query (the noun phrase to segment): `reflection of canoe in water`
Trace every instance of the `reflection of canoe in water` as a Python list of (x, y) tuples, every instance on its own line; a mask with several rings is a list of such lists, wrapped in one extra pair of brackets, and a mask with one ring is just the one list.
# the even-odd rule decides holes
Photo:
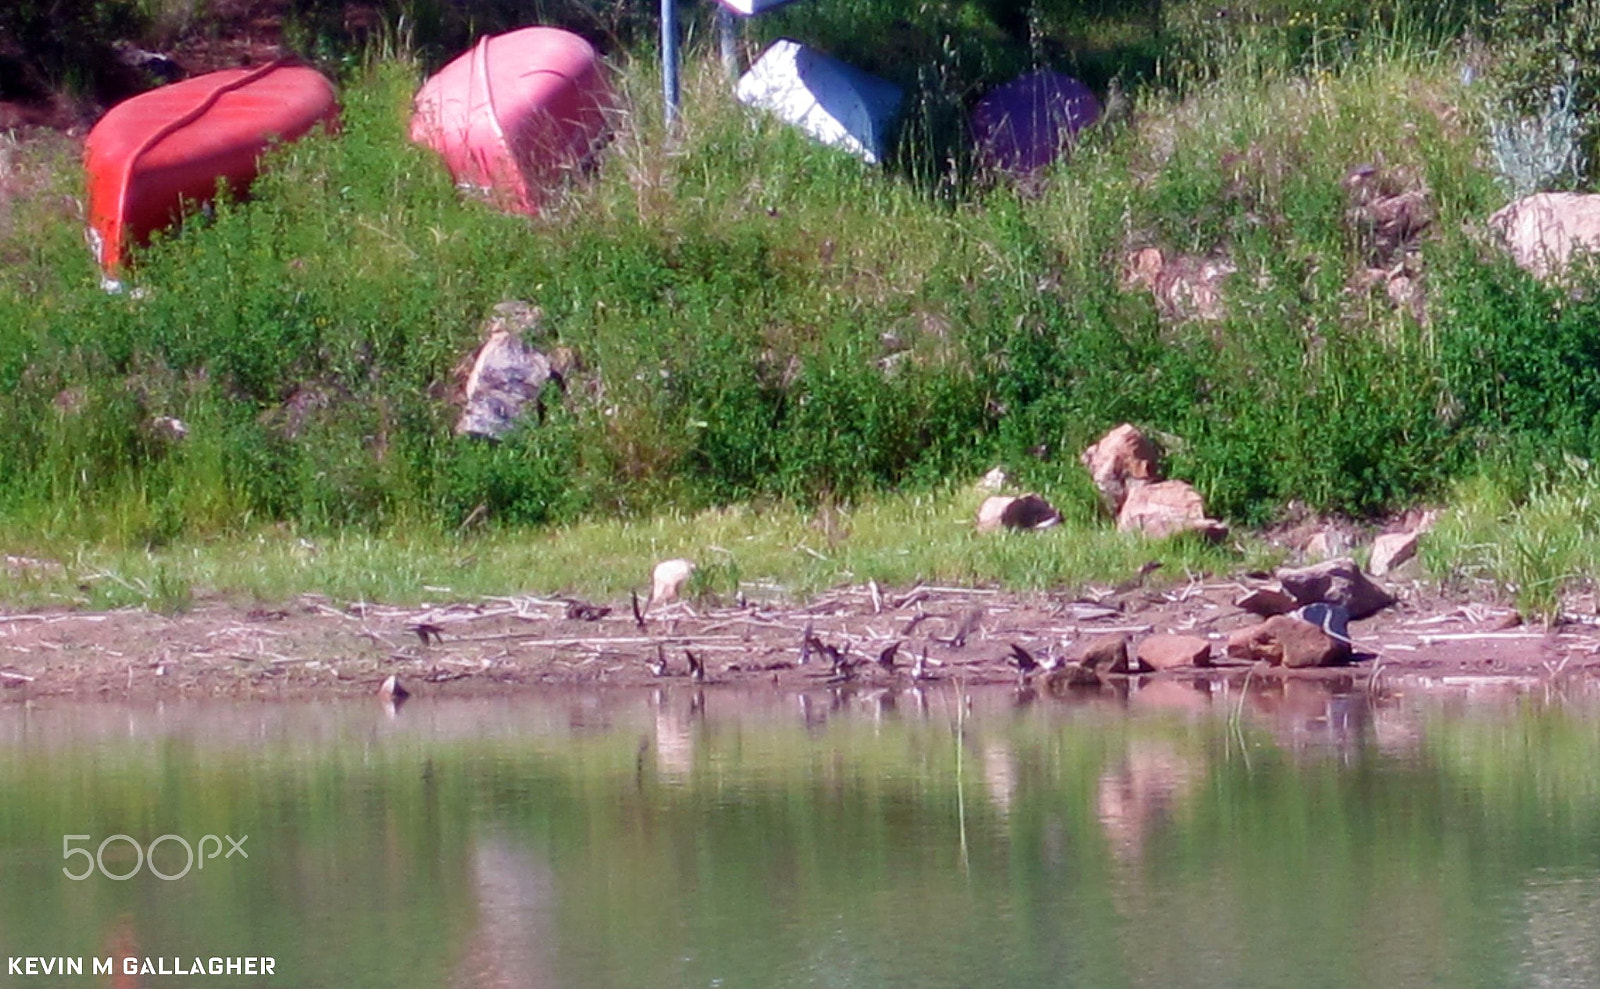
[(595, 50), (579, 36), (556, 28), (531, 27), (483, 39), (428, 80), (416, 95), (410, 138), (439, 152), (456, 182), (488, 190), (501, 207), (519, 212), (536, 213), (543, 195), (573, 169), (583, 165), (606, 135), (611, 93)]
[(258, 68), (219, 71), (153, 90), (116, 105), (90, 132), (85, 148), (90, 236), (103, 269), (115, 275), (126, 260), (128, 249), (178, 219), (184, 202), (207, 202), (215, 196), (218, 180), (225, 180), (236, 194), (243, 195), (257, 174), (259, 158), (271, 143), (300, 137), (321, 121), (333, 121), (338, 113), (332, 84), (313, 69), (272, 63)]

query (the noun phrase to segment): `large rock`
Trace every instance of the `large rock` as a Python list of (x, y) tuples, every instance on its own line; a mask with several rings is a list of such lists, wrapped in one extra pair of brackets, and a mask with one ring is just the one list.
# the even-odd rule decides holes
[(1235, 605), (1243, 610), (1264, 618), (1287, 613), (1299, 606), (1299, 602), (1291, 595), (1279, 588), (1267, 587), (1260, 587), (1248, 591), (1235, 600)]
[(1204, 257), (1179, 253), (1165, 254), (1157, 247), (1148, 247), (1130, 254), (1125, 260), (1124, 283), (1131, 287), (1144, 287), (1152, 293), (1163, 318), (1177, 322), (1190, 320), (1213, 321), (1222, 319), (1227, 313), (1222, 285), (1238, 268), (1226, 257)]
[(1374, 539), (1369, 560), (1369, 570), (1375, 576), (1381, 576), (1412, 559), (1416, 554), (1421, 534), (1417, 532), (1384, 533)]
[(1303, 551), (1306, 558), (1310, 560), (1325, 560), (1342, 556), (1350, 550), (1350, 539), (1348, 535), (1337, 528), (1330, 527), (1316, 532), (1307, 540)]
[(1347, 196), (1346, 224), (1369, 265), (1389, 268), (1408, 253), (1414, 251), (1420, 238), (1434, 222), (1435, 212), (1426, 188), (1415, 178), (1400, 171), (1382, 169), (1373, 165), (1362, 165), (1351, 170), (1342, 182)]
[(1079, 661), (1085, 668), (1096, 671), (1111, 673), (1127, 673), (1129, 669), (1128, 645), (1131, 638), (1125, 633), (1105, 633), (1089, 641), (1082, 650)]
[(1147, 637), (1140, 641), (1136, 651), (1138, 660), (1158, 671), (1182, 667), (1202, 667), (1211, 665), (1211, 644), (1205, 639), (1193, 636), (1159, 633)]
[(978, 532), (993, 532), (1002, 528), (1017, 529), (1041, 529), (1050, 527), (1060, 522), (1060, 514), (1047, 500), (1035, 494), (1026, 494), (1018, 497), (995, 496), (985, 499), (978, 511), (977, 528)]
[(1395, 603), (1395, 597), (1376, 584), (1349, 558), (1339, 558), (1300, 568), (1279, 570), (1276, 575), (1286, 591), (1302, 605), (1320, 602), (1344, 606), (1352, 620), (1361, 620)]
[(1155, 445), (1137, 427), (1125, 423), (1114, 428), (1081, 454), (1080, 461), (1085, 465), (1111, 513), (1115, 516), (1122, 507), (1128, 488), (1133, 485), (1160, 481), (1159, 453)]
[(1117, 525), (1120, 531), (1137, 531), (1157, 539), (1193, 530), (1208, 538), (1219, 538), (1226, 534), (1227, 528), (1223, 522), (1206, 517), (1202, 496), (1185, 481), (1165, 481), (1157, 483), (1130, 486), (1118, 515)]
[(1333, 638), (1347, 645), (1353, 645), (1348, 626), (1350, 619), (1348, 611), (1341, 605), (1322, 602), (1317, 602), (1297, 608), (1290, 616), (1304, 622), (1314, 625)]
[(1280, 615), (1269, 618), (1264, 623), (1239, 630), (1230, 635), (1226, 649), (1231, 658), (1296, 668), (1337, 665), (1349, 659), (1350, 647), (1316, 626), (1292, 616)]
[(1600, 195), (1563, 192), (1551, 192), (1527, 196), (1501, 209), (1490, 217), (1489, 226), (1501, 239), (1518, 265), (1536, 277), (1547, 280), (1557, 280), (1570, 265), (1575, 254), (1600, 249)]
[(540, 311), (525, 302), (503, 302), (496, 306), (486, 326), (487, 338), (473, 356), (463, 390), (463, 411), (455, 427), (456, 434), (498, 438), (511, 428), (530, 406), (535, 407), (545, 385), (557, 376), (549, 358), (526, 343), (523, 334), (536, 328), (540, 319)]

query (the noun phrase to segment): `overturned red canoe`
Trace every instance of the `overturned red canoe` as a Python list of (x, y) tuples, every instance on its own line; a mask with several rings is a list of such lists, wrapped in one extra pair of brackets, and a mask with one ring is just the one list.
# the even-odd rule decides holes
[(274, 63), (256, 68), (219, 71), (159, 88), (118, 104), (90, 131), (85, 148), (90, 236), (99, 262), (108, 275), (119, 272), (131, 246), (146, 242), (152, 232), (178, 220), (185, 203), (210, 201), (223, 179), (236, 194), (244, 195), (257, 174), (260, 156), (272, 143), (300, 137), (320, 122), (335, 120), (338, 112), (332, 83), (312, 69)]
[(417, 93), (410, 131), (412, 140), (438, 151), (456, 182), (488, 190), (500, 207), (519, 212), (536, 213), (543, 195), (573, 169), (586, 161), (606, 136), (612, 97), (599, 56), (584, 39), (567, 31), (545, 27), (531, 27), (483, 39), (428, 80)]

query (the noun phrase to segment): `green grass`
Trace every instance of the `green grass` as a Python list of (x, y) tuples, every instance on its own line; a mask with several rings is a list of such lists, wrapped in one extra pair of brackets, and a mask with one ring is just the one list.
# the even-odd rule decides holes
[(574, 594), (622, 602), (631, 588), (647, 595), (651, 567), (662, 558), (688, 557), (700, 566), (695, 586), (706, 600), (728, 604), (741, 592), (753, 600), (794, 601), (841, 584), (874, 581), (889, 589), (924, 582), (1045, 590), (1124, 582), (1152, 559), (1164, 565), (1150, 580), (1152, 586), (1180, 583), (1192, 576), (1269, 566), (1279, 555), (1266, 545), (1249, 540), (1217, 546), (1186, 538), (1158, 541), (1119, 534), (1093, 516), (1090, 503), (1068, 507), (1064, 524), (1046, 531), (979, 535), (972, 529), (975, 511), (984, 494), (970, 488), (944, 488), (916, 494), (871, 497), (853, 505), (802, 509), (785, 502), (662, 514), (641, 521), (597, 520), (535, 530), (510, 527), (450, 532), (413, 528), (376, 535), (350, 530), (304, 535), (278, 526), (207, 542), (180, 542), (157, 549), (119, 549), (71, 540), (29, 542), (29, 532), (0, 533), (0, 541), (22, 556), (60, 562), (60, 568), (16, 567), (0, 572), (0, 598), (28, 605), (65, 604), (98, 608), (144, 606), (167, 612), (185, 610), (199, 597), (222, 596), (240, 602), (285, 600), (305, 591), (340, 600), (409, 603), (527, 594)]
[[(1038, 3), (1021, 29), (1000, 5), (952, 1), (923, 5), (914, 18), (865, 0), (821, 0), (749, 26), (752, 41), (795, 30), (908, 85), (910, 118), (891, 167), (872, 169), (737, 106), (699, 41), (690, 44), (682, 126), (663, 131), (653, 53), (638, 44), (610, 50), (620, 100), (615, 136), (594, 175), (576, 176), (535, 220), (504, 216), (459, 196), (435, 158), (404, 139), (410, 97), (445, 36), (416, 3), (362, 49), (325, 33), (311, 4), (295, 16), (342, 76), (343, 128), (278, 150), (250, 202), (225, 204), (142, 253), (132, 278), (142, 295), (104, 296), (81, 240), (76, 167), (53, 145), (0, 150), (0, 524), (8, 550), (67, 560), (72, 576), (39, 591), (97, 604), (138, 601), (182, 609), (190, 593), (286, 594), (310, 586), (341, 597), (415, 598), (434, 585), (464, 596), (529, 587), (616, 594), (670, 549), (717, 565), (710, 586), (768, 578), (803, 592), (841, 580), (973, 580), (1036, 588), (1119, 577), (1153, 551), (1097, 522), (1076, 452), (1123, 420), (1167, 438), (1171, 474), (1196, 483), (1214, 514), (1245, 525), (1275, 520), (1291, 503), (1363, 519), (1464, 491), (1463, 533), (1489, 516), (1528, 524), (1524, 547), (1436, 560), (1436, 571), (1485, 573), (1540, 610), (1592, 568), (1587, 539), (1538, 521), (1569, 484), (1472, 498), (1506, 464), (1600, 455), (1600, 296), (1565, 298), (1515, 270), (1472, 232), (1501, 201), (1484, 150), (1483, 95), (1463, 86), (1450, 38), (1466, 7), (1418, 4), (1305, 11), (1293, 4), (1242, 6), (1223, 44), (1182, 26), (1198, 7), (1166, 4), (1159, 23), (1092, 6)], [(1131, 121), (1088, 134), (1069, 160), (1024, 186), (974, 172), (957, 111), (978, 92), (1037, 60), (1080, 65), (1091, 83), (1121, 77), (1136, 96)], [(489, 307), (514, 297), (544, 309), (541, 345), (570, 347), (580, 364), (540, 422), (491, 445), (452, 437), (448, 385)], [(1369, 266), (1396, 264), (1350, 216), (1343, 178), (1361, 164), (1427, 194), (1436, 219), (1410, 258), (1428, 299), (1422, 322), (1355, 282)], [(1230, 260), (1226, 316), (1217, 322), (1172, 322), (1122, 275), (1129, 252), (1146, 246)], [(1065, 507), (1069, 524), (1035, 539), (976, 540), (959, 486), (997, 463)], [(1180, 545), (1159, 550), (1202, 570), (1238, 564), (1241, 557)], [(850, 538), (818, 537), (816, 517), (847, 520)], [(619, 6), (610, 40), (641, 39)], [(181, 418), (188, 438), (166, 439), (152, 421)]]

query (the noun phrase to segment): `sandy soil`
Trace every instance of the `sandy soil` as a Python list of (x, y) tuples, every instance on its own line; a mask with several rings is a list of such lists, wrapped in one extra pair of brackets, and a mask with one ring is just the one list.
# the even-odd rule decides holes
[[(1257, 620), (1232, 605), (1244, 584), (1211, 579), (1175, 587), (1077, 597), (1008, 594), (963, 588), (842, 588), (803, 607), (671, 605), (649, 612), (641, 629), (627, 600), (601, 603), (610, 613), (586, 621), (569, 600), (514, 596), (437, 608), (339, 607), (307, 596), (281, 608), (249, 610), (214, 601), (170, 618), (145, 611), (0, 612), (0, 699), (14, 702), (52, 696), (146, 699), (191, 697), (296, 698), (374, 694), (391, 674), (412, 694), (441, 696), (511, 692), (549, 685), (685, 683), (689, 650), (705, 661), (707, 685), (767, 685), (780, 690), (828, 686), (831, 672), (822, 661), (799, 664), (803, 629), (863, 659), (856, 685), (909, 685), (908, 663), (926, 650), (931, 678), (976, 684), (1017, 682), (1006, 657), (1012, 644), (1069, 655), (1084, 641), (1108, 632), (1180, 632), (1212, 638), (1218, 666), (1156, 675), (1157, 680), (1260, 677), (1328, 678), (1355, 688), (1390, 685), (1535, 684), (1571, 677), (1600, 678), (1600, 625), (1574, 621), (1548, 627), (1521, 625), (1509, 608), (1431, 595), (1419, 586), (1399, 586), (1400, 604), (1351, 628), (1358, 654), (1347, 667), (1288, 671), (1220, 659), (1227, 633)], [(899, 672), (885, 673), (869, 661), (892, 641), (901, 641)], [(663, 677), (650, 668), (662, 656), (669, 666)], [(963, 645), (953, 641), (964, 623), (971, 627)]]

